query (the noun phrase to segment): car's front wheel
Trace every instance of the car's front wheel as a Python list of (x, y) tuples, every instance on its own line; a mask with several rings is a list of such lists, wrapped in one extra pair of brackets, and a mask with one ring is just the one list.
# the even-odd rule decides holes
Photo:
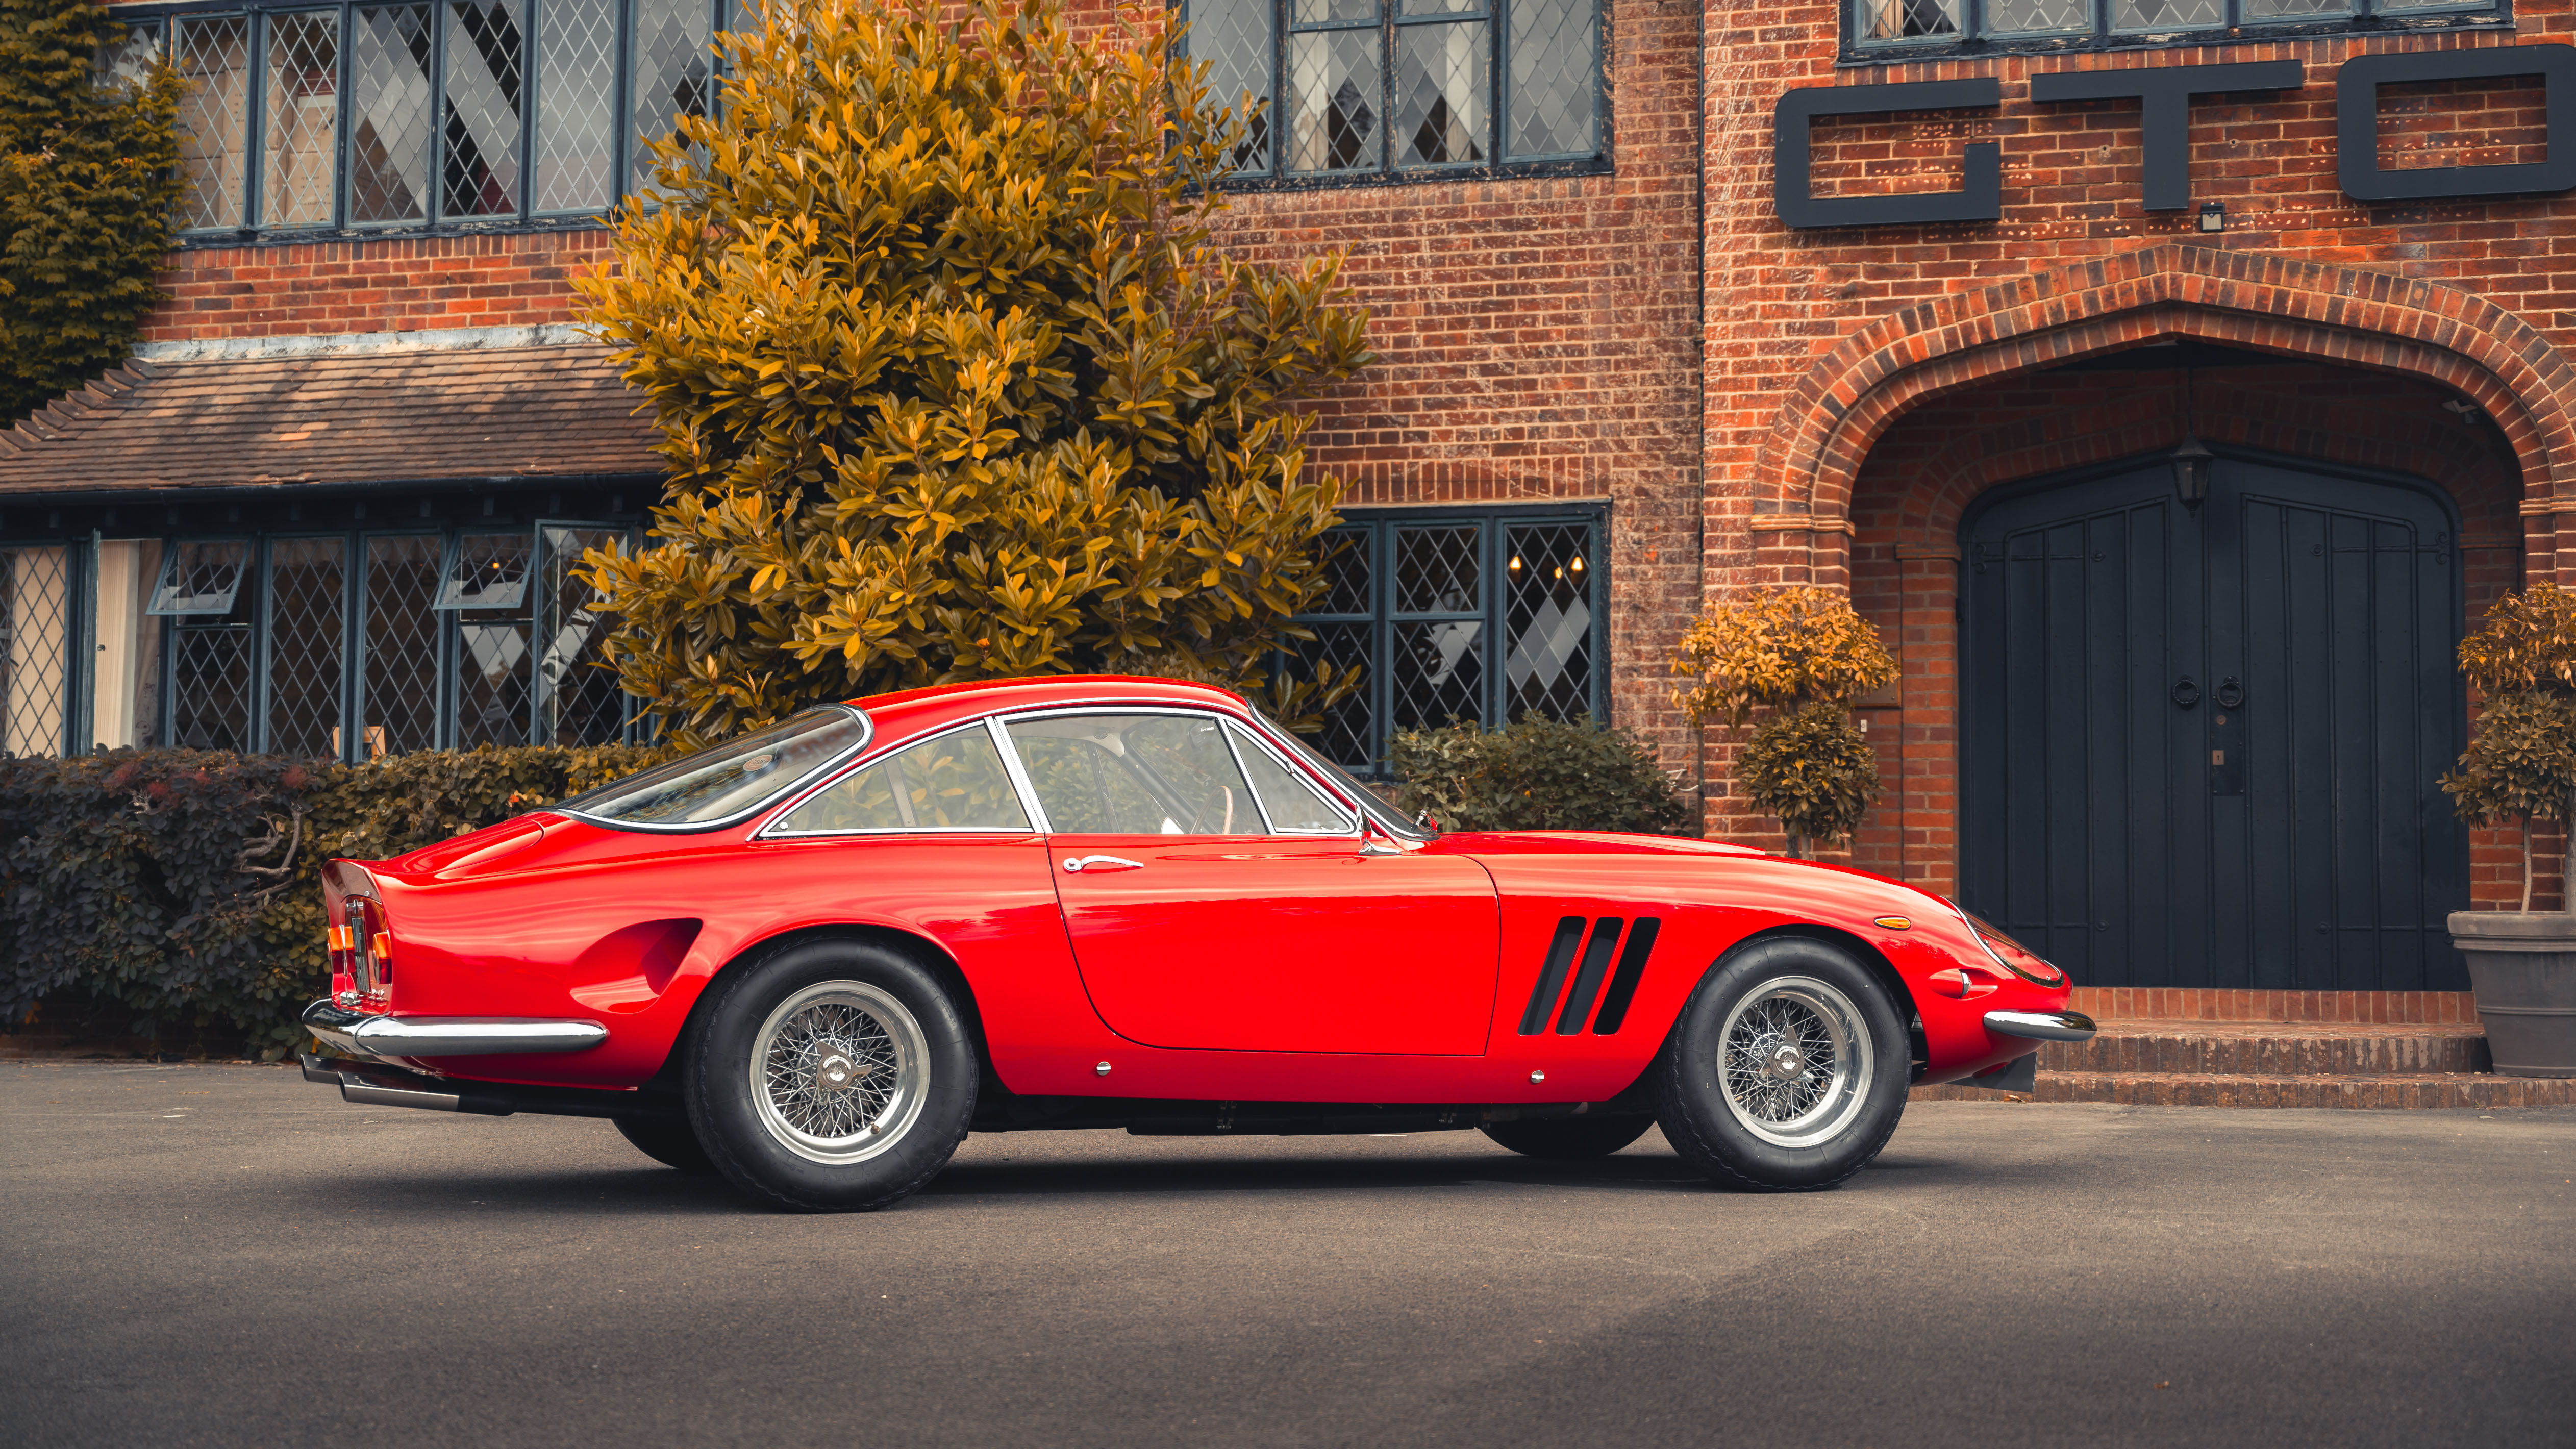
[(936, 976), (908, 954), (864, 941), (817, 941), (795, 945), (718, 978), (715, 998), (683, 1061), (683, 1093), (693, 1125), (718, 1171), (737, 1186), (779, 1206), (806, 1211), (867, 1210), (889, 1206), (921, 1188), (945, 1165), (968, 1129), (978, 1082), (975, 1048), (962, 1011)]
[(1809, 937), (1773, 937), (1737, 949), (1709, 971), (1686, 1004), (1657, 1072), (1658, 1121), (1680, 1156), (1718, 1183), (1758, 1191), (1815, 1190), (1839, 1185), (1875, 1157), (1895, 1130), (1905, 1104), (1910, 1068), (1907, 1037), (1885, 987), (1845, 949)]

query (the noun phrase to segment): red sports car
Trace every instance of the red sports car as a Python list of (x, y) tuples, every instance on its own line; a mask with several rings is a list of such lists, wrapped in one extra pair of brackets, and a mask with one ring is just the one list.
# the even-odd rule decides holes
[(1082, 677), (944, 686), (825, 706), (553, 807), (385, 862), (334, 861), (325, 872), (334, 990), (303, 1019), (341, 1057), (305, 1059), (306, 1074), (365, 1104), (605, 1117), (649, 1156), (800, 1210), (882, 1208), (924, 1186), (969, 1131), (1123, 1127), (1135, 1134), (1383, 1133), (1471, 1127), (1521, 1153), (1559, 1158), (1607, 1155), (1658, 1123), (1682, 1158), (1716, 1182), (1757, 1190), (1839, 1184), (1882, 1149), (1916, 1081), (2027, 1086), (2039, 1042), (2091, 1036), (2063, 974), (1933, 894), (1865, 873), (1692, 839), (1577, 833), (1438, 833), (1401, 818), (1368, 789), (1230, 693), (1170, 680)]

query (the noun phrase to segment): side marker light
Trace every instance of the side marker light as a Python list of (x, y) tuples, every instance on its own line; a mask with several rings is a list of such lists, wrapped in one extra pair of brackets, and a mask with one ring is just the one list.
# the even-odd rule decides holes
[(1893, 931), (1904, 931), (1910, 929), (1911, 923), (1909, 918), (1901, 916), (1884, 916), (1874, 919), (1873, 924), (1881, 928)]

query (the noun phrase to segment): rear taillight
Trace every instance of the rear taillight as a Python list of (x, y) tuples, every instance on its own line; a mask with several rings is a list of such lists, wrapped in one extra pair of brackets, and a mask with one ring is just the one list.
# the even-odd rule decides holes
[(345, 862), (334, 862), (325, 870), (326, 944), (332, 976), (332, 998), (342, 1006), (381, 1005), (391, 982), (391, 941), (381, 902), (374, 898), (374, 885), (361, 868)]

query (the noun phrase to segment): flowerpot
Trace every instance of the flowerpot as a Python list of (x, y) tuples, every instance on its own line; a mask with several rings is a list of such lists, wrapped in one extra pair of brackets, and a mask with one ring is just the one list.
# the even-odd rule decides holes
[(2525, 1077), (2576, 1077), (2576, 913), (2462, 912), (2449, 915), (2448, 922), (2454, 945), (2465, 954), (2480, 1016), (2497, 1073)]

